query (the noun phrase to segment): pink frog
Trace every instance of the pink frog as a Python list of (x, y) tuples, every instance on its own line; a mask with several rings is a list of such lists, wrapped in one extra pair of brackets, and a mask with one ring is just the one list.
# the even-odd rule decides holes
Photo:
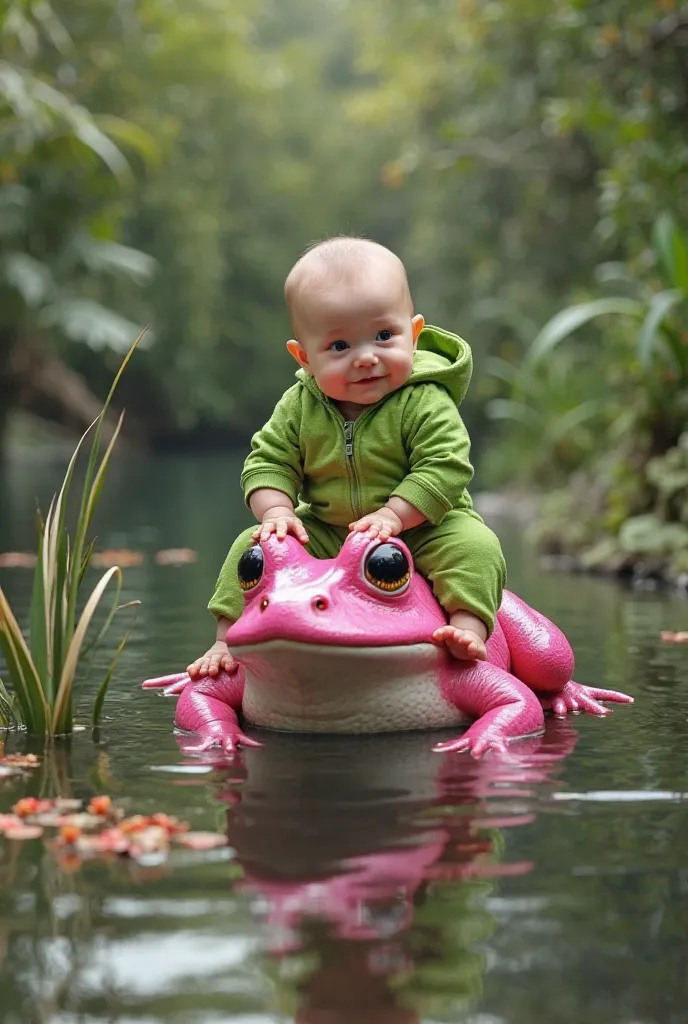
[(429, 638), (447, 619), (426, 581), (414, 569), (410, 552), (398, 536), (382, 543), (362, 533), (351, 533), (335, 560), (316, 560), (291, 535), (280, 541), (274, 537), (245, 551), (237, 569), (246, 600), (243, 615), (227, 630), (227, 644), (236, 663), (234, 671), (192, 681), (184, 674), (145, 681), (144, 688), (165, 687), (167, 693), (180, 694), (175, 721), (179, 729), (197, 734), (200, 742), (183, 747), (189, 754), (217, 747), (232, 755), (238, 746), (258, 746), (257, 741), (243, 734), (240, 723), (288, 732), (361, 734), (471, 726), (457, 738), (441, 741), (432, 748), (439, 752), (469, 751), (476, 759), (489, 750), (503, 752), (511, 740), (540, 733), (544, 727), (544, 708), (560, 715), (579, 710), (601, 715), (609, 713), (600, 700), (632, 703), (632, 698), (618, 692), (582, 686), (571, 679), (575, 657), (560, 629), (513, 594), (505, 590), (493, 634), (487, 644), (487, 661), (458, 662)]

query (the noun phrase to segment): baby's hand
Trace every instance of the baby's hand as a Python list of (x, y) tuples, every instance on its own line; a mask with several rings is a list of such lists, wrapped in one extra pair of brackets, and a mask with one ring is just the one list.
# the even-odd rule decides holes
[(308, 534), (301, 520), (293, 514), (279, 513), (268, 513), (263, 517), (262, 523), (253, 531), (252, 538), (255, 542), (264, 542), (274, 533), (278, 540), (282, 540), (289, 534), (294, 536), (305, 546), (309, 540)]
[(235, 663), (225, 642), (218, 640), (205, 654), (187, 667), (187, 673), (193, 679), (209, 676), (217, 676), (222, 669), (229, 673), (234, 669)]
[(377, 538), (382, 541), (386, 541), (392, 536), (396, 536), (402, 531), (402, 523), (400, 517), (391, 509), (386, 507), (367, 515), (349, 525), (349, 531), (354, 532), (367, 532), (371, 538)]

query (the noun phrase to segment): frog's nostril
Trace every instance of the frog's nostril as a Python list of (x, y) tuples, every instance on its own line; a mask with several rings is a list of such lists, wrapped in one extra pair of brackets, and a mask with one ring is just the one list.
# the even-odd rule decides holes
[(322, 596), (317, 596), (312, 602), (312, 606), (315, 610), (320, 611), (324, 611), (328, 608), (329, 604), (328, 599)]
[(261, 601), (259, 606), (261, 611), (265, 611), (269, 604), (269, 602), (268, 597), (264, 597)]

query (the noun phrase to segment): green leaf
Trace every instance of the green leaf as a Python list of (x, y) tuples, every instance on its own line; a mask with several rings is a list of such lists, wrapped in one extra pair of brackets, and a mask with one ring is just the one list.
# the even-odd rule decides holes
[(83, 342), (95, 350), (109, 347), (119, 352), (129, 348), (131, 337), (139, 332), (140, 328), (126, 318), (91, 299), (72, 297), (64, 297), (44, 308), (41, 318), (42, 325), (56, 327), (71, 340)]
[[(652, 296), (648, 305), (648, 310), (638, 337), (637, 348), (638, 358), (642, 365), (649, 366), (654, 352), (656, 342), (660, 329), (667, 314), (685, 298), (685, 294), (679, 289), (673, 289), (660, 292)], [(679, 361), (679, 369), (683, 368)]]
[(512, 385), (516, 383), (520, 374), (520, 368), (508, 361), (499, 357), (491, 357), (485, 361), (485, 372), (490, 375)]
[[(137, 284), (144, 285), (151, 281), (157, 267), (157, 262), (154, 258), (139, 250), (110, 240), (105, 240), (83, 233), (77, 238), (76, 247), (87, 268), (94, 272), (126, 275)], [(131, 341), (132, 334), (130, 331), (126, 340), (127, 348)]]
[(17, 722), (15, 710), (14, 700), (5, 687), (0, 678), (0, 728), (8, 728)]
[(654, 514), (643, 514), (628, 519), (622, 524), (619, 534), (619, 541), (623, 550), (632, 554), (665, 555), (688, 548), (688, 527), (679, 523), (667, 523)]
[(29, 649), (7, 599), (0, 586), (0, 646), (5, 658), (10, 679), (22, 711), (25, 725), (43, 733), (49, 717), (49, 710), (40, 678), (37, 674)]
[(72, 719), (71, 713), (73, 684), (82, 648), (86, 634), (104, 593), (113, 577), (117, 575), (118, 589), (121, 584), (121, 570), (117, 567), (113, 567), (105, 573), (92, 592), (85, 605), (66, 653), (52, 711), (51, 724), (53, 733), (58, 734), (71, 731)]
[(688, 292), (688, 245), (685, 238), (680, 231), (671, 213), (664, 211), (656, 219), (653, 226), (653, 242), (658, 261), (670, 285)]
[(547, 322), (533, 341), (526, 355), (526, 360), (531, 363), (535, 363), (547, 355), (560, 343), (581, 327), (600, 316), (613, 315), (623, 315), (639, 320), (643, 317), (645, 308), (641, 302), (633, 299), (616, 296), (595, 300), (566, 308), (558, 313)]
[(78, 585), (81, 586), (85, 573), (88, 568), (97, 538), (94, 537), (88, 545), (85, 550), (82, 558), (78, 576)]
[(599, 414), (603, 404), (597, 399), (589, 399), (572, 408), (557, 418), (551, 428), (548, 440), (556, 442), (563, 439), (576, 428)]
[(94, 121), (108, 137), (115, 140), (121, 146), (137, 153), (152, 168), (159, 165), (161, 154), (155, 139), (142, 128), (134, 123), (115, 116), (114, 115), (93, 115)]
[(2, 273), (7, 283), (18, 291), (26, 305), (31, 308), (37, 308), (43, 305), (53, 292), (55, 287), (52, 273), (48, 265), (23, 252), (10, 252), (3, 258)]
[(44, 537), (42, 527), (39, 526), (39, 542), (37, 556), (37, 563), (35, 567), (29, 617), (29, 644), (33, 661), (40, 679), (45, 680), (50, 679), (50, 673), (48, 659), (48, 639), (47, 632), (48, 622), (45, 615), (45, 598), (43, 564), (43, 549)]

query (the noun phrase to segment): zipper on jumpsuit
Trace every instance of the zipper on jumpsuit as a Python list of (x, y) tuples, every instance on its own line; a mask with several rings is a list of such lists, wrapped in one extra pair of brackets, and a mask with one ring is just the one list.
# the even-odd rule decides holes
[(362, 516), (362, 509), (360, 501), (360, 485), (357, 472), (354, 455), (354, 421), (344, 421), (344, 433), (346, 462), (349, 472), (352, 500), (352, 506), (354, 514), (357, 519)]

